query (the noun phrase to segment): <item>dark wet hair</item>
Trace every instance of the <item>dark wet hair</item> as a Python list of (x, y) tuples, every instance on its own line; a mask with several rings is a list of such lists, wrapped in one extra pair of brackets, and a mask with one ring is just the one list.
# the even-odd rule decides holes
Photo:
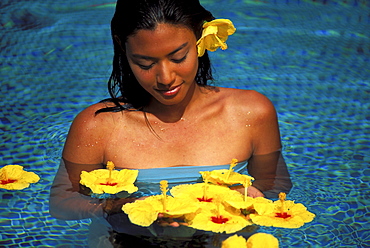
[[(137, 109), (145, 106), (149, 101), (151, 97), (149, 93), (143, 89), (134, 76), (127, 60), (126, 55), (122, 48), (130, 35), (133, 35), (141, 29), (150, 30), (154, 30), (159, 23), (164, 23), (184, 26), (193, 31), (197, 39), (201, 38), (203, 21), (212, 21), (214, 18), (210, 12), (200, 5), (199, 0), (117, 0), (116, 10), (111, 22), (111, 33), (114, 47), (113, 70), (108, 82), (108, 90), (111, 98), (107, 100), (114, 102), (116, 106), (100, 110), (97, 112), (115, 111), (119, 111), (132, 108)], [(203, 56), (198, 58), (199, 65), (195, 80), (200, 85), (207, 85), (207, 81), (213, 79), (211, 69), (210, 61), (207, 52)]]

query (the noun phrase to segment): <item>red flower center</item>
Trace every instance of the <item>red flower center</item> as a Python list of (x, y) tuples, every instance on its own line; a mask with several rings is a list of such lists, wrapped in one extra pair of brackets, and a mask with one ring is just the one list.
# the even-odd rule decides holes
[(196, 198), (201, 202), (212, 202), (213, 198), (205, 198), (204, 196), (201, 198)]
[(109, 182), (105, 182), (107, 183), (100, 183), (100, 185), (111, 186), (115, 186), (119, 183), (113, 182), (114, 183)]
[(211, 218), (212, 222), (213, 222), (217, 224), (222, 224), (226, 223), (229, 219), (228, 218), (224, 218), (220, 215), (221, 216), (212, 216)]
[(6, 184), (13, 183), (17, 181), (16, 179), (9, 179), (5, 180), (0, 180), (0, 184), (5, 185)]
[(286, 212), (282, 212), (284, 213), (276, 213), (275, 217), (281, 218), (285, 219), (291, 217), (291, 215)]

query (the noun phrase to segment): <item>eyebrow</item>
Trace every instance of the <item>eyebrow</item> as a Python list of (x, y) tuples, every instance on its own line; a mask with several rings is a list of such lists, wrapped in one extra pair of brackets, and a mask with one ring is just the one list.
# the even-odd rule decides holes
[[(132, 57), (140, 59), (149, 60), (155, 60), (156, 58), (148, 56), (137, 54), (132, 54)], [(173, 51), (167, 54), (166, 56), (169, 56), (174, 54), (182, 49), (188, 45), (188, 42), (187, 42), (183, 44), (177, 48)]]

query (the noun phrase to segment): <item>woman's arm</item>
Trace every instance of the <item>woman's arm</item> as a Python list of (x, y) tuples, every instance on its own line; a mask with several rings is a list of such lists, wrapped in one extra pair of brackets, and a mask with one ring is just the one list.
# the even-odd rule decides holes
[(79, 182), (81, 171), (90, 171), (103, 168), (103, 165), (99, 164), (94, 165), (94, 164), (85, 165), (72, 163), (64, 159), (62, 159), (51, 189), (49, 207), (50, 214), (57, 219), (70, 220), (74, 220), (101, 217), (105, 217), (109, 214), (122, 212), (121, 208), (123, 204), (134, 201), (136, 199), (130, 198), (114, 199), (104, 200), (90, 197), (86, 195), (81, 191)]
[(289, 173), (286, 164), (282, 155), (281, 151), (277, 151), (272, 153), (263, 155), (253, 155), (249, 161), (247, 166), (249, 174), (255, 178), (252, 185), (264, 194), (268, 198), (277, 198), (279, 193), (282, 192), (289, 193), (292, 186)]
[[(50, 214), (57, 219), (70, 220), (74, 220), (98, 217), (104, 217), (103, 207), (105, 203), (103, 200), (92, 198), (79, 193), (79, 178), (78, 174), (68, 174), (68, 170), (67, 167), (71, 168), (76, 165), (67, 161), (62, 159), (50, 191), (49, 210)], [(102, 168), (102, 165), (81, 165), (80, 170), (86, 170), (90, 171), (94, 169)]]
[[(277, 115), (274, 106), (268, 98), (256, 92), (253, 96), (253, 108), (254, 116), (252, 140), (253, 146), (253, 153), (248, 162), (248, 173), (256, 179), (253, 182), (252, 186), (264, 193), (265, 196), (271, 198), (277, 197), (277, 194), (281, 192), (279, 191), (288, 193), (292, 186), (286, 164), (282, 156), (281, 149), (281, 142)], [(251, 195), (257, 193), (251, 188)]]
[(104, 168), (104, 148), (108, 139), (114, 123), (113, 123), (109, 113), (95, 114), (96, 110), (103, 106), (93, 105), (83, 111), (76, 117), (71, 126), (63, 151), (63, 157), (51, 188), (50, 197), (50, 214), (58, 219), (71, 220), (81, 219), (104, 216), (104, 208), (108, 207), (115, 211), (124, 204), (120, 201), (131, 200), (125, 199), (118, 201), (109, 201), (92, 198), (83, 194), (80, 189), (80, 176), (82, 171), (90, 171)]

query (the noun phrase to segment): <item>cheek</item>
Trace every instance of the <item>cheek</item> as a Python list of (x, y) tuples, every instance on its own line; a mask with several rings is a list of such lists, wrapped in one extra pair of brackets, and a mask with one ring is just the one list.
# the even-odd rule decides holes
[(190, 61), (189, 62), (183, 69), (184, 77), (192, 79), (194, 79), (197, 73), (198, 69), (198, 58), (195, 59)]
[(135, 67), (131, 67), (131, 69), (133, 73), (140, 85), (144, 88), (146, 88), (150, 86), (154, 82), (155, 78), (154, 74), (149, 71), (143, 71), (142, 69)]

